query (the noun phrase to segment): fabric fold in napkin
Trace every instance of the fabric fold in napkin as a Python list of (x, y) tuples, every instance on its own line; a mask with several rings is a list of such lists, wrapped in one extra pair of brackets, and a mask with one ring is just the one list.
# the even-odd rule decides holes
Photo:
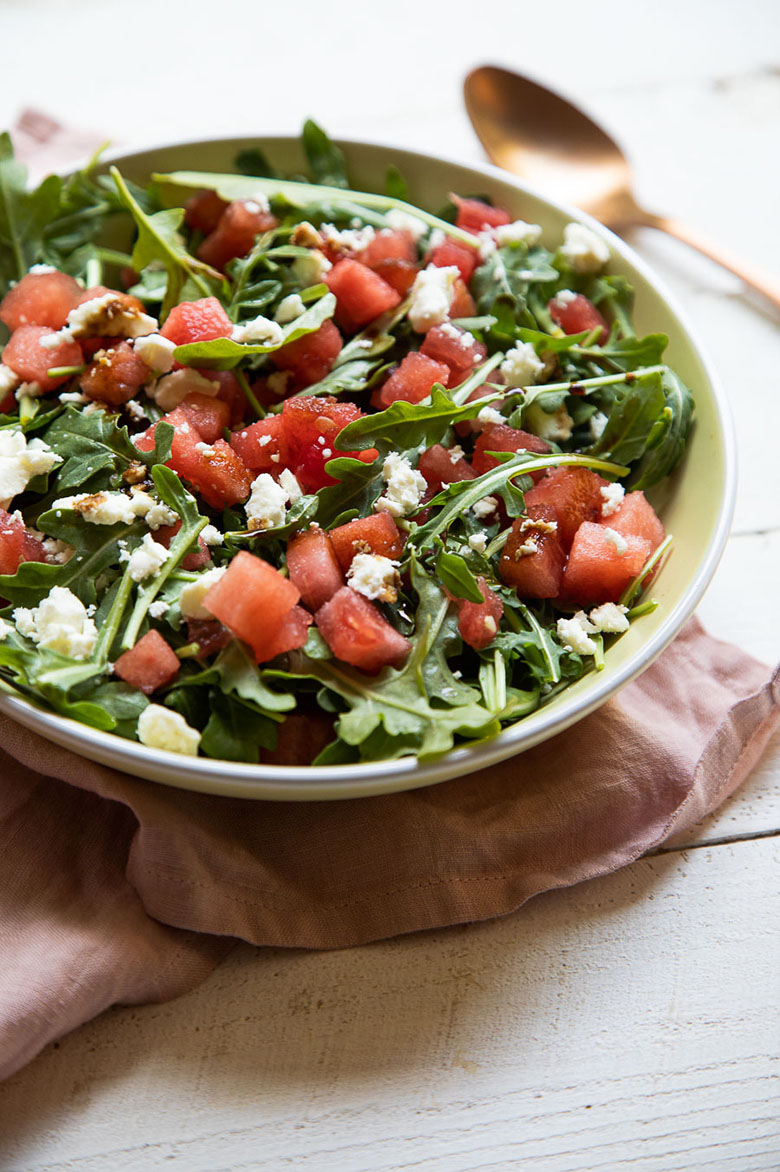
[(202, 981), (237, 937), (258, 945), (327, 949), (345, 947), (389, 936), (498, 916), (515, 910), (534, 894), (612, 872), (704, 816), (732, 793), (754, 765), (780, 715), (780, 678), (739, 649), (709, 637), (694, 619), (654, 665), (595, 713), (534, 749), (478, 773), (427, 788), (387, 796), (321, 803), (250, 802), (184, 792), (121, 774), (60, 749), (3, 717), (0, 725), (0, 1078), (10, 1075), (51, 1041), (112, 1005), (171, 999)]

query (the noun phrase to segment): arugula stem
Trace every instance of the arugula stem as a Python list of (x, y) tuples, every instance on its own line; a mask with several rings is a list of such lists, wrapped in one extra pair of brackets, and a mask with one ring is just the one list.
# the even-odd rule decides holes
[(587, 389), (619, 384), (627, 382), (631, 383), (646, 375), (661, 373), (666, 369), (664, 364), (647, 367), (641, 367), (632, 371), (622, 371), (618, 373), (602, 375), (586, 379), (538, 385), (528, 389), (529, 393), (526, 399), (526, 406), (540, 395), (565, 391), (570, 393), (573, 387)]
[(102, 263), (99, 257), (95, 256), (88, 259), (85, 269), (85, 280), (87, 288), (90, 289), (102, 283)]
[(647, 561), (640, 572), (628, 586), (619, 600), (620, 605), (628, 606), (633, 599), (639, 592), (643, 583), (656, 566), (665, 558), (673, 543), (673, 537), (670, 533)]
[(245, 373), (236, 367), (233, 372), (246, 399), (258, 419), (262, 419), (266, 417), (267, 412), (260, 404), (251, 388)]
[(485, 558), (489, 559), (502, 550), (506, 543), (511, 532), (511, 526), (498, 534), (487, 546), (484, 552)]
[(171, 543), (168, 557), (151, 583), (140, 591), (123, 636), (121, 645), (123, 650), (131, 649), (136, 642), (139, 629), (152, 602), (200, 532), (208, 523), (208, 518), (200, 516), (196, 524), (188, 526), (183, 525)]
[[(454, 403), (459, 406), (465, 404), (472, 392), (486, 381), (488, 375), (504, 360), (505, 354), (499, 351), (493, 355), (474, 372), (468, 379), (452, 392), (451, 397)], [(511, 388), (501, 387), (492, 398), (507, 396), (511, 392)], [(491, 401), (491, 396), (487, 396), (487, 402)]]

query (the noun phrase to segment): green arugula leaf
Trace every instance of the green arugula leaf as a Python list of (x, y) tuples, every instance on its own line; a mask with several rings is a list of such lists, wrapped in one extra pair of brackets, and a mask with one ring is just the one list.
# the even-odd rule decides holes
[(236, 699), (226, 695), (217, 689), (212, 689), (209, 696), (210, 716), (201, 736), (200, 749), (207, 756), (221, 760), (250, 762), (254, 764), (259, 761), (259, 747), (274, 748), (276, 743), (276, 726), (272, 721), (257, 712), (254, 707), (248, 707)]
[(42, 437), (56, 451), (66, 457), (57, 470), (56, 486), (58, 494), (93, 480), (102, 472), (112, 474), (125, 468), (132, 463), (143, 463), (150, 467), (155, 463), (163, 463), (169, 458), (173, 429), (169, 423), (159, 423), (155, 430), (155, 448), (150, 452), (142, 452), (132, 441), (126, 428), (118, 423), (118, 417), (101, 410), (87, 414), (68, 404), (65, 411), (60, 413)]
[(62, 180), (55, 176), (49, 176), (33, 191), (27, 191), (27, 168), (15, 159), (10, 136), (5, 132), (0, 135), (0, 293), (6, 293), (11, 281), (21, 279), (32, 265), (43, 255), (43, 242), (44, 230), (58, 210)]
[(691, 392), (675, 373), (666, 368), (661, 376), (665, 401), (664, 408), (649, 435), (644, 456), (631, 478), (630, 487), (636, 490), (650, 488), (673, 472), (682, 458), (685, 450), (694, 415), (694, 401)]
[(436, 573), (443, 586), (454, 596), (476, 603), (481, 603), (485, 601), (476, 579), (462, 556), (448, 551), (443, 546), (436, 559)]
[(381, 494), (384, 488), (381, 458), (369, 463), (348, 457), (339, 457), (328, 462), (325, 467), (328, 474), (337, 478), (338, 483), (319, 490), (317, 494), (318, 503), (317, 520), (322, 527), (328, 528), (345, 512), (356, 509), (361, 516), (370, 515), (375, 501)]
[(310, 171), (316, 183), (338, 188), (348, 189), (349, 185), (344, 155), (340, 148), (335, 145), (324, 130), (310, 118), (305, 121), (302, 132), (302, 143), (307, 159)]
[(649, 438), (664, 410), (666, 401), (662, 379), (659, 373), (641, 376), (629, 384), (625, 392), (612, 408), (603, 433), (591, 450), (622, 463), (631, 464), (640, 459), (646, 450)]
[(292, 322), (281, 329), (281, 341), (273, 343), (239, 343), (225, 337), (178, 346), (174, 353), (175, 360), (185, 365), (202, 366), (217, 363), (221, 369), (229, 369), (250, 355), (271, 353), (284, 345), (316, 331), (327, 320), (332, 318), (336, 305), (336, 298), (332, 293), (328, 293)]
[(459, 406), (440, 384), (434, 384), (429, 399), (415, 404), (400, 399), (383, 411), (361, 417), (348, 424), (339, 435), (339, 444), (345, 450), (363, 450), (376, 447), (383, 454), (389, 451), (409, 450), (438, 443), (454, 423), (475, 418), (484, 407), (494, 399), (502, 399), (505, 388), (498, 388), (494, 394)]

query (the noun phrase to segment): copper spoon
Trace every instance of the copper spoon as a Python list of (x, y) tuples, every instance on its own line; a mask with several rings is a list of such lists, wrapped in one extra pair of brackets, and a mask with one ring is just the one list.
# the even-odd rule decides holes
[(584, 112), (544, 86), (500, 67), (482, 66), (469, 73), (464, 82), (465, 106), (475, 130), (490, 159), (499, 166), (517, 174), (552, 197), (556, 195), (582, 209), (619, 233), (630, 226), (649, 226), (672, 235), (730, 271), (761, 294), (780, 310), (780, 279), (762, 272), (709, 241), (675, 218), (654, 214), (641, 207), (634, 198), (631, 166), (617, 143)]

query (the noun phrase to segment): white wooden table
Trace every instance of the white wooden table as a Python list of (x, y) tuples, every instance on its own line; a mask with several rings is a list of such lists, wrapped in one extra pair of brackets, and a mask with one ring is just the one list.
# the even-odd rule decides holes
[[(55, 1045), (0, 1089), (0, 1169), (19, 1172), (120, 1172), (173, 1167), (188, 1172), (301, 1169), (348, 1172), (464, 1172), (519, 1168), (542, 1172), (681, 1172), (690, 1168), (729, 1172), (780, 1169), (779, 1016), (780, 737), (775, 739), (752, 778), (720, 812), (676, 844), (608, 878), (543, 896), (507, 919), (325, 954), (261, 951), (241, 945), (203, 987), (170, 1005), (112, 1011)], [(460, 103), (460, 80), (469, 67), (489, 60), (524, 69), (586, 101), (633, 153), (642, 194), (651, 206), (678, 213), (757, 262), (779, 271), (780, 25), (775, 0), (659, 0), (651, 7), (606, 0), (590, 15), (574, 0), (558, 0), (554, 16), (516, 0), (497, 0), (487, 9), (404, 0), (372, 9), (366, 3), (265, 5), (239, 0), (219, 6), (191, 2), (186, 10), (148, 0), (112, 7), (92, 1), (5, 0), (0, 125), (29, 103), (129, 144), (223, 132), (294, 131), (311, 112), (335, 134), (388, 141), (469, 159), (481, 157)], [(776, 581), (780, 570), (780, 488), (777, 321), (750, 306), (738, 283), (679, 247), (645, 231), (633, 243), (680, 293), (732, 396), (741, 455), (741, 482), (733, 537), (699, 613), (710, 628), (769, 662), (780, 658)]]

